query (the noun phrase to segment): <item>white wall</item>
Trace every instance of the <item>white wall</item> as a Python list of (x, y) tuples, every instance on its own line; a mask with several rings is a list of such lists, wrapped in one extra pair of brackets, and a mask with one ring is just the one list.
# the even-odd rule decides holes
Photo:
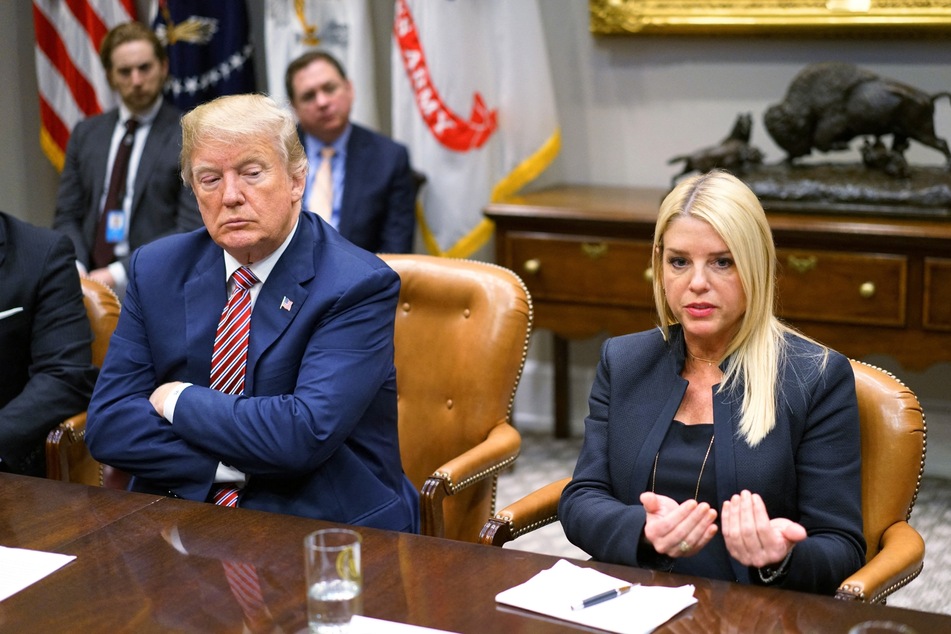
[[(561, 182), (664, 187), (680, 166), (666, 165), (670, 157), (716, 143), (727, 134), (737, 113), (750, 112), (754, 117), (752, 143), (764, 151), (769, 163), (783, 158), (762, 126), (762, 114), (769, 105), (781, 100), (794, 74), (810, 63), (830, 60), (851, 62), (932, 93), (951, 89), (951, 51), (946, 38), (858, 39), (750, 37), (594, 36), (588, 30), (588, 3), (581, 0), (543, 0), (539, 3), (546, 32), (563, 134), (563, 151), (538, 184)], [(50, 223), (58, 178), (37, 147), (38, 121), (32, 50), (32, 16), (29, 2), (0, 2), (0, 51), (7, 62), (0, 69), (0, 209), (46, 225)], [(928, 473), (951, 475), (951, 396), (951, 349), (947, 361), (923, 373), (908, 373), (885, 357), (870, 359), (892, 370), (920, 395), (928, 415), (930, 435)], [(551, 428), (550, 349), (549, 333), (539, 331), (532, 344), (530, 361), (516, 403), (517, 425)], [(580, 434), (600, 339), (572, 343), (573, 427)], [(371, 4), (380, 85), (377, 92), (384, 101), (390, 96), (388, 55), (393, 3), (379, 0)], [(937, 103), (936, 125), (939, 136), (951, 138), (951, 107), (946, 99)], [(913, 164), (940, 164), (941, 156), (930, 149), (914, 146), (907, 156)], [(263, 3), (250, 1), (255, 41), (260, 44)], [(380, 104), (384, 131), (388, 130), (388, 105)], [(257, 60), (259, 85), (264, 86), (263, 65)]]
[(0, 210), (47, 227), (52, 221), (58, 174), (41, 152), (39, 145), (39, 116), (33, 50), (32, 2), (0, 2), (0, 56), (4, 61), (0, 66)]

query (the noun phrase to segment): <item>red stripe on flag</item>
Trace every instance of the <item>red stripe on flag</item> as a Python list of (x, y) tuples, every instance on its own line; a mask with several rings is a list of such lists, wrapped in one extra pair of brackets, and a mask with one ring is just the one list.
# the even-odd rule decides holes
[(39, 96), (40, 106), (40, 115), (42, 126), (54, 141), (64, 153), (70, 134), (70, 130), (42, 95)]
[(127, 13), (133, 21), (136, 17), (136, 11), (135, 4), (134, 0), (119, 0), (121, 5), (125, 8), (126, 13)]
[(83, 27), (94, 49), (98, 51), (103, 39), (108, 31), (108, 27), (103, 23), (99, 16), (91, 7), (88, 0), (67, 0), (66, 3), (77, 20)]
[(34, 4), (33, 9), (37, 45), (43, 52), (58, 71), (72, 94), (79, 108), (87, 115), (98, 114), (102, 109), (94, 88), (74, 64), (58, 33), (42, 12)]

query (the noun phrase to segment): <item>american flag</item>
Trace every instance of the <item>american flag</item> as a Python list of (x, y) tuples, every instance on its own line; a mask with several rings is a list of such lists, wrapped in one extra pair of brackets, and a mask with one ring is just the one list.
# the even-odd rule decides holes
[(284, 310), (290, 311), (293, 305), (293, 301), (285, 296), (282, 300), (280, 308)]
[(119, 24), (133, 20), (136, 16), (134, 0), (32, 0), (35, 31), (35, 56), (41, 123), (40, 144), (47, 157), (58, 170), (62, 169), (66, 147), (72, 128), (81, 120), (110, 108), (115, 104), (115, 99), (99, 60), (98, 52), (101, 42), (108, 30)]

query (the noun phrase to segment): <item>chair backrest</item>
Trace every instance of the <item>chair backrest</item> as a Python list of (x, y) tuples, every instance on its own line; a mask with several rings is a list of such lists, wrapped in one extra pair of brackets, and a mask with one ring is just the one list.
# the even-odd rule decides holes
[(918, 493), (925, 462), (926, 426), (923, 412), (916, 395), (893, 376), (881, 369), (853, 360), (852, 365), (855, 377), (861, 429), (862, 475), (862, 504), (868, 561), (880, 551), (883, 532), (897, 522), (909, 520)]
[[(397, 376), (400, 446), (403, 465), (408, 477), (417, 488), (446, 463), (484, 441), (496, 426), (509, 425), (515, 392), (523, 370), (532, 323), (531, 299), (522, 281), (512, 271), (489, 263), (411, 254), (397, 255), (385, 254), (380, 256), (401, 276), (401, 291), (395, 326), (395, 361)], [(482, 523), (494, 512), (497, 474), (444, 500), (445, 537), (475, 541)]]
[(120, 303), (114, 292), (106, 286), (89, 278), (83, 277), (81, 281), (84, 302), (92, 331), (93, 338), (92, 345), (92, 363), (98, 367), (101, 367), (108, 349), (109, 341), (118, 321), (120, 310)]
[[(100, 465), (89, 453), (84, 442), (86, 415), (82, 412), (62, 423), (49, 432), (46, 443), (47, 478), (96, 485), (101, 482)], [(120, 302), (112, 290), (99, 282), (83, 277), (81, 283), (84, 303), (92, 332), (92, 342), (91, 346), (92, 362), (96, 367), (101, 367), (108, 349), (110, 339), (118, 321), (120, 310)]]

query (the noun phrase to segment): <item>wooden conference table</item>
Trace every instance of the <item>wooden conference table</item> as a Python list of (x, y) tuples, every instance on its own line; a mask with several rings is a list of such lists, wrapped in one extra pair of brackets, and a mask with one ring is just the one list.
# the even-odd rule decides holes
[[(76, 555), (75, 561), (0, 603), (0, 632), (241, 632), (243, 617), (225, 576), (223, 562), (239, 561), (255, 566), (272, 621), (264, 631), (306, 632), (306, 612), (302, 543), (306, 533), (332, 524), (306, 519), (17, 476), (0, 473), (0, 545)], [(381, 530), (359, 529), (363, 536), (364, 612), (365, 616), (458, 632), (531, 633), (593, 631), (495, 604), (494, 595), (554, 565), (556, 557)], [(907, 624), (920, 633), (951, 630), (951, 616), (840, 601), (806, 594), (677, 576), (627, 567), (576, 562), (633, 582), (672, 586), (694, 583), (699, 602), (656, 631), (662, 632), (847, 632), (852, 625), (866, 620), (887, 619)]]

